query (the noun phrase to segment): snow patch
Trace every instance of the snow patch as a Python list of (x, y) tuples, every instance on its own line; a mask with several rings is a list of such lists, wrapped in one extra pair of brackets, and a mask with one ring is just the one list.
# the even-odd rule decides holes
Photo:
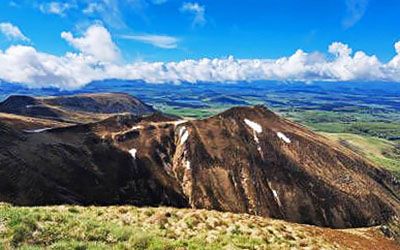
[(137, 125), (139, 126), (134, 126), (130, 129), (133, 130), (138, 130), (143, 128), (143, 126)]
[(276, 201), (279, 207), (282, 207), (282, 205), (279, 198), (276, 190), (272, 189), (273, 194), (274, 198)]
[(40, 129), (28, 130), (24, 130), (24, 132), (29, 133), (39, 133), (50, 130), (51, 129), (53, 128), (42, 128)]
[(181, 129), (180, 127), (179, 133), (180, 141), (180, 145), (183, 145), (187, 140), (189, 136), (189, 133), (185, 126), (184, 125)]
[(291, 141), (286, 135), (281, 132), (277, 132), (277, 134), (278, 138), (282, 139), (284, 142), (289, 144), (290, 142), (291, 144)]
[(262, 128), (260, 124), (257, 123), (247, 119), (244, 119), (244, 121), (253, 131), (253, 133), (254, 139), (257, 145), (257, 149), (262, 157), (263, 157), (263, 154), (262, 149), (259, 143), (259, 139), (257, 135), (258, 134), (262, 132)]
[(244, 119), (244, 122), (257, 133), (261, 133), (262, 132), (262, 128), (260, 124), (257, 123), (247, 119)]
[(137, 149), (133, 148), (134, 149), (129, 150), (129, 152), (134, 159), (136, 159), (136, 157)]
[(187, 160), (186, 163), (185, 167), (186, 167), (187, 170), (191, 170), (191, 162)]
[(187, 131), (185, 131), (181, 139), (181, 145), (185, 143), (187, 140), (189, 136), (189, 132)]
[(179, 134), (178, 132), (180, 138), (186, 130), (186, 127), (184, 126), (179, 129)]

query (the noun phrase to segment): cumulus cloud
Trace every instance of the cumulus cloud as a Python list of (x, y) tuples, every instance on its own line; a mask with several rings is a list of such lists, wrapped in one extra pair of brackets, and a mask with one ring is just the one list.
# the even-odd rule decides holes
[(64, 16), (65, 14), (69, 9), (76, 8), (76, 5), (72, 3), (66, 2), (50, 2), (48, 3), (43, 3), (39, 5), (39, 10), (44, 13), (49, 14), (53, 14), (61, 16)]
[(10, 40), (19, 40), (27, 42), (29, 41), (29, 37), (28, 39), (21, 31), (18, 27), (10, 23), (6, 23), (2, 22), (4, 23), (0, 23), (0, 32)]
[(87, 57), (78, 54), (68, 53), (64, 56), (60, 57), (54, 56), (46, 53), (42, 53), (29, 46), (16, 45), (18, 46), (12, 46), (5, 51), (0, 51), (0, 75), (0, 79), (11, 82), (24, 83), (31, 87), (48, 87), (52, 86), (67, 89), (77, 88), (86, 82), (89, 82), (99, 76), (100, 72), (97, 68), (96, 62)]
[(369, 2), (369, 0), (345, 0), (346, 8), (347, 8), (346, 12), (347, 12), (345, 17), (343, 20), (343, 24), (344, 28), (349, 28), (353, 26), (359, 21), (361, 20), (365, 13), (367, 9)]
[(80, 37), (75, 37), (69, 32), (63, 32), (62, 37), (70, 43), (77, 51), (67, 53), (63, 56), (56, 56), (38, 51), (34, 47), (18, 45), (9, 47), (6, 51), (0, 51), (0, 79), (5, 81), (23, 83), (33, 87), (47, 87), (51, 86), (66, 89), (78, 88), (95, 80), (115, 79), (132, 80), (142, 80), (150, 83), (185, 82), (193, 83), (200, 82), (229, 82), (266, 80), (311, 82), (316, 81), (387, 81), (400, 82), (400, 41), (394, 45), (396, 54), (388, 63), (383, 63), (375, 55), (369, 55), (362, 51), (353, 52), (348, 45), (338, 42), (332, 43), (328, 49), (329, 56), (318, 52), (308, 53), (299, 49), (293, 55), (276, 59), (236, 59), (232, 57), (216, 59), (185, 60), (176, 62), (138, 62), (123, 64), (119, 60), (119, 50), (112, 40), (111, 36), (105, 28), (99, 25), (93, 25)]
[(194, 16), (192, 24), (194, 26), (201, 26), (205, 24), (206, 23), (205, 14), (205, 7), (197, 3), (185, 2), (187, 3), (183, 3), (180, 10), (181, 12), (185, 12), (192, 13)]
[(171, 36), (161, 35), (156, 35), (147, 34), (143, 35), (124, 35), (120, 37), (124, 39), (134, 40), (150, 44), (156, 47), (167, 49), (170, 49), (177, 48), (179, 39), (176, 38)]
[(91, 56), (95, 59), (106, 62), (117, 62), (120, 58), (120, 54), (118, 48), (113, 41), (111, 35), (105, 27), (98, 25), (92, 25), (86, 30), (85, 34), (81, 37), (74, 37), (71, 32), (62, 32), (61, 37), (67, 41), (71, 45), (78, 50), (85, 56)]
[(400, 42), (399, 40), (396, 44), (395, 42), (395, 49), (397, 54), (396, 55), (388, 64), (390, 67), (396, 69), (396, 68), (400, 68)]

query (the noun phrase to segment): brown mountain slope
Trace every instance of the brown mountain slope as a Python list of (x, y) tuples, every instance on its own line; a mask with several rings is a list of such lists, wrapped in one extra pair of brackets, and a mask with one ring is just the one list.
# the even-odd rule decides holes
[(262, 106), (243, 108), (234, 108), (209, 119), (194, 121), (178, 121), (158, 114), (141, 118), (130, 115), (112, 117), (101, 122), (43, 131), (36, 133), (25, 133), (3, 124), (0, 129), (7, 137), (1, 138), (0, 151), (0, 200), (22, 205), (72, 203), (85, 204), (112, 204), (165, 205), (212, 209), (235, 212), (241, 212), (298, 222), (339, 228), (367, 226), (383, 223), (400, 214), (400, 186), (398, 181), (387, 172), (366, 162), (350, 151), (298, 125), (281, 118)]
[[(244, 212), (297, 222), (336, 227), (355, 227), (382, 223), (400, 212), (399, 202), (400, 188), (399, 182), (389, 173), (366, 162), (350, 151), (332, 143), (325, 138), (315, 134), (303, 127), (281, 118), (261, 106), (253, 108), (235, 108), (209, 119), (151, 127), (137, 127), (131, 132), (125, 132), (113, 138), (117, 146), (127, 150), (135, 149), (137, 162), (151, 167), (157, 175), (164, 172), (176, 178), (192, 207), (238, 212)], [(125, 135), (130, 133), (135, 134), (134, 138)]]
[(33, 117), (4, 113), (0, 113), (0, 121), (14, 128), (27, 131), (48, 128), (62, 127), (74, 125), (73, 123), (62, 122), (48, 119), (37, 118)]
[(49, 119), (67, 122), (80, 123), (99, 121), (108, 117), (113, 114), (120, 113), (131, 113), (139, 116), (153, 114), (155, 110), (131, 95), (119, 93), (103, 93), (99, 94), (84, 94), (67, 96), (49, 97), (11, 96), (4, 101), (0, 103), (0, 112), (39, 118)]

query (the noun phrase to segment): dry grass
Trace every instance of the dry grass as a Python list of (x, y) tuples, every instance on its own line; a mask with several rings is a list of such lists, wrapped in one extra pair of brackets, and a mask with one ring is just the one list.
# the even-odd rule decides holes
[(363, 241), (367, 241), (365, 237), (356, 234), (333, 230), (325, 230), (317, 227), (307, 226), (243, 214), (222, 213), (213, 211), (169, 208), (140, 208), (129, 206), (101, 207), (57, 206), (49, 207), (14, 207), (3, 203), (0, 207), (0, 248), (9, 249), (19, 248), (24, 249), (40, 249), (44, 248), (55, 249), (342, 249), (348, 247), (341, 244), (344, 235)]
[(61, 122), (46, 119), (31, 117), (26, 116), (3, 113), (0, 112), (0, 121), (4, 122), (18, 129), (36, 129), (48, 127), (63, 127), (67, 126), (72, 125), (71, 123)]

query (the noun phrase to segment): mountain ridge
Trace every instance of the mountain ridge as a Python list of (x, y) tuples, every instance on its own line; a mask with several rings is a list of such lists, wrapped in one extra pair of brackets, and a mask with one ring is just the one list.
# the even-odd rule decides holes
[(100, 93), (83, 94), (61, 96), (41, 97), (35, 97), (20, 95), (14, 95), (10, 96), (0, 104), (0, 112), (54, 120), (65, 122), (83, 123), (87, 122), (103, 120), (113, 114), (120, 113), (130, 113), (141, 116), (151, 114), (155, 112), (154, 108), (149, 105), (145, 104), (138, 99), (124, 93)]
[(282, 118), (263, 106), (232, 108), (218, 115), (203, 120), (187, 120), (158, 113), (143, 116), (115, 114), (99, 121), (28, 133), (0, 121), (0, 132), (6, 134), (0, 146), (0, 200), (19, 205), (79, 204), (86, 205), (95, 204), (99, 205), (128, 204), (143, 206), (168, 206), (200, 208), (251, 214), (287, 220), (293, 222), (338, 228), (345, 228), (378, 225), (389, 221), (400, 214), (400, 184), (390, 173), (365, 161), (353, 152), (314, 133), (303, 126)]

